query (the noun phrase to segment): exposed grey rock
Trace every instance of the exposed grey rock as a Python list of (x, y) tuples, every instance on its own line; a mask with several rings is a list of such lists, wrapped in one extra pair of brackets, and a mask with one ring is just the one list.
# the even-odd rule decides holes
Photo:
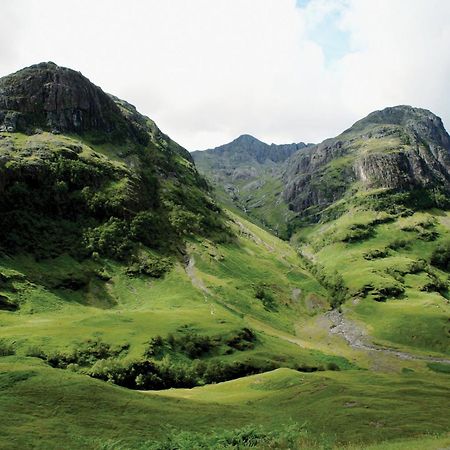
[[(443, 126), (441, 119), (429, 111), (408, 106), (398, 106), (371, 113), (336, 138), (327, 140), (293, 155), (287, 163), (283, 178), (286, 185), (283, 196), (293, 210), (303, 214), (308, 208), (322, 209), (335, 202), (354, 189), (369, 189), (384, 188), (396, 191), (403, 191), (418, 188), (432, 188), (437, 186), (450, 193), (450, 138)], [(355, 182), (359, 182), (359, 186), (355, 188)]]

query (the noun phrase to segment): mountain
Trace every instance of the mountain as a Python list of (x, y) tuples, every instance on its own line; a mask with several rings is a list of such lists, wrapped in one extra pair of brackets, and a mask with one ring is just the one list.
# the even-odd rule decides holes
[(78, 72), (49, 63), (42, 63), (0, 79), (0, 125), (3, 132), (0, 136), (0, 224), (2, 231), (1, 249), (7, 253), (30, 252), (40, 257), (54, 256), (66, 252), (75, 257), (84, 258), (94, 253), (128, 261), (136, 257), (143, 242), (147, 248), (174, 254), (186, 235), (192, 233), (207, 235), (226, 232), (219, 210), (210, 196), (205, 181), (198, 173), (188, 152), (162, 133), (151, 120), (140, 114), (128, 103), (106, 94)]
[(221, 167), (217, 160), (231, 168), (238, 168), (239, 164), (253, 164), (251, 163), (265, 164), (271, 162), (277, 163), (285, 160), (299, 149), (306, 147), (305, 143), (279, 145), (273, 144), (269, 145), (257, 139), (250, 135), (242, 135), (229, 143), (209, 150), (192, 152), (193, 157), (202, 163), (206, 160), (210, 160), (216, 167)]
[(333, 204), (358, 201), (361, 195), (368, 196), (371, 192), (378, 197), (403, 192), (403, 201), (414, 201), (414, 196), (420, 193), (423, 202), (427, 201), (431, 205), (446, 201), (445, 197), (450, 190), (450, 138), (443, 126), (441, 119), (427, 110), (405, 106), (396, 106), (372, 113), (335, 138), (327, 140), (292, 156), (282, 177), (286, 186), (283, 193), (284, 200), (289, 204), (289, 208), (302, 216), (319, 217), (327, 208), (334, 209)]
[(298, 151), (307, 147), (305, 143), (299, 143), (280, 145), (273, 144), (269, 145), (249, 135), (242, 135), (230, 143), (208, 150), (191, 152), (198, 170), (209, 180), (216, 190), (216, 194), (222, 203), (251, 218), (258, 223), (282, 236), (286, 234), (285, 223), (290, 215), (285, 203), (280, 201), (280, 197), (282, 189), (281, 178), (284, 163), (292, 155)]
[[(351, 146), (346, 140), (344, 162), (336, 154), (323, 165), (312, 163), (321, 146), (269, 146), (245, 135), (236, 145), (200, 157), (222, 158), (223, 177), (260, 200), (260, 207), (247, 208), (251, 220), (279, 225), (292, 235), (289, 243), (246, 219), (239, 203), (227, 202), (239, 215), (217, 204), (205, 178), (199, 174), (191, 156), (128, 103), (104, 92), (77, 72), (45, 62), (0, 79), (0, 412), (2, 419), (1, 448), (139, 449), (186, 448), (374, 448), (438, 448), (448, 446), (449, 415), (435, 413), (446, 409), (448, 402), (449, 333), (450, 213), (441, 203), (446, 187), (444, 171), (430, 157), (445, 162), (446, 135), (438, 122), (412, 125), (422, 140), (401, 148), (424, 155), (415, 183), (383, 187), (357, 179), (365, 144), (375, 145), (365, 131), (379, 125), (356, 125), (346, 138), (359, 137)], [(316, 180), (323, 169), (339, 159), (336, 169), (347, 166), (345, 158), (352, 159), (345, 186), (335, 198), (320, 195), (304, 210), (297, 189), (289, 212), (286, 185), (309, 174)], [(385, 147), (397, 139), (380, 138), (376, 153), (391, 154)], [(423, 191), (429, 196), (417, 203)], [(400, 123), (410, 124), (409, 114)]]
[(249, 218), (284, 238), (288, 238), (299, 225), (323, 221), (343, 213), (355, 202), (374, 202), (382, 205), (419, 207), (427, 205), (447, 206), (447, 196), (450, 191), (450, 138), (439, 118), (427, 110), (405, 106), (395, 106), (371, 113), (338, 136), (315, 145), (295, 144), (286, 146), (287, 152), (282, 152), (282, 157), (267, 157), (268, 146), (263, 144), (264, 152), (258, 154), (259, 144), (248, 137), (244, 137), (224, 146), (202, 152), (194, 152), (193, 156), (200, 172), (215, 186), (219, 201), (228, 206), (234, 205)]

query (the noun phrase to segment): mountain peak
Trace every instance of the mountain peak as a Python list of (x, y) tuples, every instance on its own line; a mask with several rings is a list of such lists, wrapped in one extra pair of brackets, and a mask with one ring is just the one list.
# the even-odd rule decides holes
[(436, 145), (450, 150), (450, 139), (448, 134), (445, 129), (441, 119), (429, 110), (405, 105), (397, 105), (399, 106), (388, 107), (371, 113), (357, 122), (349, 129), (345, 132), (359, 132), (370, 126), (385, 125), (391, 126), (392, 125), (401, 127), (411, 134), (427, 141), (432, 145)]
[(253, 136), (249, 134), (242, 134), (232, 141), (232, 142), (239, 143), (248, 144), (255, 143), (260, 143), (264, 144), (264, 143)]
[(116, 137), (137, 137), (138, 133), (131, 123), (124, 116), (112, 98), (100, 88), (92, 83), (80, 73), (71, 69), (59, 66), (53, 62), (43, 62), (23, 69), (0, 79), (0, 127), (13, 131), (29, 132), (36, 128), (52, 131), (81, 133), (88, 132), (99, 132)]

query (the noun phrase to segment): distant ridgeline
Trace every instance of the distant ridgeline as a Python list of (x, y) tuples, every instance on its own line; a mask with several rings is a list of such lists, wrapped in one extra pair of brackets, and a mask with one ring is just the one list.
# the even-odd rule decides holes
[(1, 233), (0, 248), (5, 254), (27, 252), (42, 258), (68, 253), (81, 259), (96, 254), (124, 260), (136, 257), (142, 246), (172, 254), (182, 247), (184, 237), (193, 233), (219, 238), (227, 235), (219, 209), (210, 196), (205, 180), (198, 174), (190, 154), (158, 129), (154, 122), (138, 113), (132, 105), (105, 93), (78, 72), (49, 63), (41, 63), (0, 79), (0, 225)]
[(294, 144), (285, 146), (266, 145), (248, 136), (244, 136), (224, 146), (202, 152), (194, 152), (193, 156), (200, 171), (210, 178), (220, 194), (219, 199), (233, 203), (250, 217), (287, 238), (298, 225), (336, 218), (352, 206), (366, 204), (374, 208), (408, 208), (447, 207), (450, 188), (450, 138), (443, 126), (441, 119), (427, 110), (405, 106), (396, 106), (372, 113), (335, 138), (329, 139), (317, 145)]
[(307, 145), (303, 142), (283, 145), (267, 144), (249, 135), (242, 135), (230, 143), (211, 149), (203, 151), (194, 151), (192, 155), (200, 172), (206, 176), (215, 188), (218, 199), (229, 208), (238, 210), (246, 214), (257, 223), (266, 227), (280, 236), (285, 237), (287, 230), (286, 225), (292, 215), (282, 197), (282, 175), (286, 162), (293, 154), (306, 148), (312, 144)]

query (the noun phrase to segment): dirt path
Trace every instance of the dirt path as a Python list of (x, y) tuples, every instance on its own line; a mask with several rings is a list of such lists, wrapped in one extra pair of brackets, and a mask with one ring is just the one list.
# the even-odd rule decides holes
[(205, 303), (208, 303), (210, 307), (210, 311), (211, 315), (215, 315), (215, 307), (213, 303), (209, 302), (208, 297), (212, 294), (205, 285), (202, 279), (197, 276), (195, 268), (195, 260), (193, 255), (190, 255), (187, 261), (185, 268), (186, 273), (190, 279), (193, 286), (197, 288), (202, 292), (204, 297)]
[(202, 279), (197, 276), (195, 268), (195, 260), (193, 255), (190, 255), (187, 261), (187, 263), (185, 267), (185, 270), (187, 274), (191, 281), (192, 285), (202, 291), (206, 298), (207, 295), (211, 295), (210, 291), (208, 289), (205, 285)]
[(450, 364), (450, 359), (416, 355), (384, 347), (370, 343), (367, 334), (363, 329), (340, 313), (336, 310), (334, 310), (324, 314), (332, 324), (330, 331), (331, 334), (339, 335), (344, 338), (350, 347), (357, 349), (369, 351), (380, 352), (391, 355), (404, 360), (418, 360)]

